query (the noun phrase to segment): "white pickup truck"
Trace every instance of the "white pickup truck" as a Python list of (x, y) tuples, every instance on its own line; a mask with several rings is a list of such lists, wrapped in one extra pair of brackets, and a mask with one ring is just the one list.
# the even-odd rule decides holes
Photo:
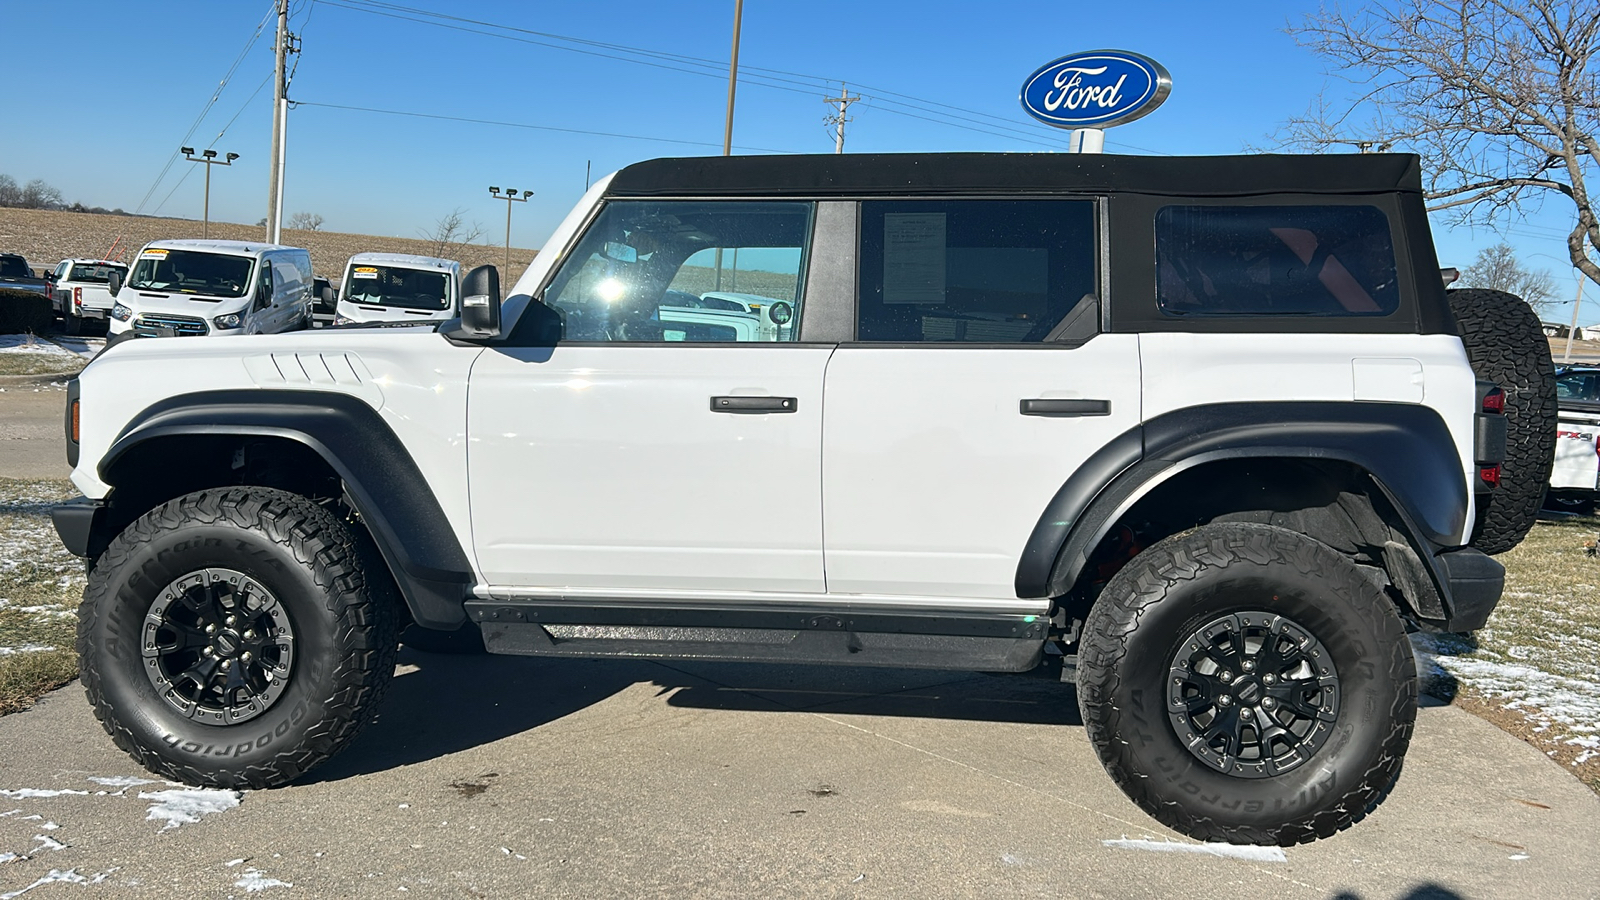
[(76, 335), (82, 332), (85, 321), (90, 319), (106, 321), (114, 302), (109, 286), (110, 276), (114, 271), (125, 281), (128, 269), (125, 264), (107, 260), (83, 259), (67, 259), (60, 262), (53, 272), (51, 299), (53, 309), (63, 320), (67, 332)]

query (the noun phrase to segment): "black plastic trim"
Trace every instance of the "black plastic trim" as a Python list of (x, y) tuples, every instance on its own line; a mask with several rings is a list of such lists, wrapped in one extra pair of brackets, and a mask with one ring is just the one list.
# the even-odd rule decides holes
[(1061, 417), (1089, 417), (1111, 415), (1111, 403), (1107, 400), (1085, 399), (1065, 399), (1043, 398), (1041, 399), (1022, 399), (1019, 404), (1021, 414), (1028, 416)]
[[(1246, 458), (1286, 458), (1342, 461), (1367, 471), (1403, 519), (1410, 536), (1431, 568), (1436, 550), (1457, 545), (1466, 523), (1467, 486), (1453, 439), (1443, 421), (1432, 408), (1406, 404), (1352, 402), (1263, 402), (1219, 404), (1175, 410), (1129, 430), (1098, 452), (1064, 484), (1039, 519), (1019, 561), (1016, 587), (1019, 598), (1059, 597), (1071, 589), (1089, 555), (1124, 511), (1177, 472), (1215, 460)], [(1436, 569), (1432, 573), (1442, 590), (1446, 587)]]
[(100, 461), (100, 479), (114, 486), (125, 477), (138, 478), (138, 473), (119, 473), (117, 463), (134, 447), (152, 439), (182, 435), (244, 435), (281, 437), (300, 442), (321, 456), (343, 480), (350, 502), (368, 527), (419, 625), (452, 630), (466, 620), (461, 604), (475, 578), (470, 563), (428, 483), (401, 441), (371, 406), (357, 398), (340, 393), (280, 390), (231, 390), (177, 395), (136, 414)]
[(87, 559), (90, 555), (90, 545), (96, 526), (96, 521), (106, 507), (103, 502), (83, 497), (79, 497), (54, 507), (51, 511), (52, 522), (66, 549), (75, 556)]
[(752, 396), (711, 396), (710, 401), (711, 412), (738, 414), (761, 414), (794, 413), (798, 408), (798, 399), (794, 397)]
[(1438, 569), (1449, 587), (1445, 599), (1448, 615), (1444, 625), (1445, 630), (1453, 632), (1467, 632), (1474, 631), (1484, 626), (1503, 593), (1505, 570), (1502, 564), (1478, 550), (1470, 547), (1437, 554)]

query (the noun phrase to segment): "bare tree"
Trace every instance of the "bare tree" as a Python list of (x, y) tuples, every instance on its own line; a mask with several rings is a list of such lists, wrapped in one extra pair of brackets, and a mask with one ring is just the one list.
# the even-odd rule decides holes
[(1542, 314), (1546, 312), (1555, 298), (1554, 280), (1548, 271), (1525, 268), (1509, 244), (1500, 243), (1479, 251), (1472, 264), (1462, 270), (1458, 284), (1463, 287), (1484, 288), (1509, 292), (1522, 298)]
[(450, 255), (452, 248), (478, 242), (484, 234), (484, 228), (480, 223), (474, 222), (468, 225), (463, 218), (464, 208), (456, 208), (438, 219), (431, 230), (419, 231), (419, 236), (433, 243), (433, 255), (441, 258)]
[(1354, 14), (1325, 6), (1289, 29), (1301, 42), (1331, 62), (1358, 89), (1351, 101), (1335, 104), (1322, 98), (1303, 116), (1290, 121), (1281, 136), (1284, 144), (1305, 149), (1409, 150), (1421, 155), (1430, 209), (1450, 211), (1459, 222), (1488, 223), (1517, 215), (1548, 198), (1571, 210), (1573, 225), (1566, 239), (1569, 259), (1586, 277), (1600, 285), (1600, 264), (1592, 254), (1600, 243), (1600, 220), (1587, 184), (1600, 170), (1600, 0), (1382, 0)]
[(22, 188), (20, 206), (32, 209), (52, 209), (63, 205), (63, 196), (60, 190), (52, 186), (43, 180), (37, 178), (30, 181)]
[(325, 219), (319, 214), (304, 211), (295, 213), (288, 221), (287, 228), (314, 231), (319, 231)]
[(20, 205), (22, 193), (20, 187), (10, 175), (0, 174), (0, 207), (14, 207)]

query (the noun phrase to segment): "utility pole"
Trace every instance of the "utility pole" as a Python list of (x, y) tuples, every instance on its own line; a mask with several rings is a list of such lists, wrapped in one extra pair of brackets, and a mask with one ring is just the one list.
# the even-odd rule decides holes
[(826, 117), (825, 124), (836, 126), (836, 154), (843, 154), (845, 131), (845, 123), (851, 120), (846, 114), (847, 109), (850, 104), (860, 100), (860, 96), (850, 95), (842, 81), (840, 97), (824, 97), (824, 102), (837, 108), (837, 112)]
[(740, 42), (742, 11), (742, 0), (735, 0), (735, 10), (727, 100), (723, 152), (724, 157), (731, 155), (731, 145)]
[(276, 65), (274, 81), (273, 125), (271, 155), (269, 161), (269, 210), (267, 218), (267, 240), (273, 244), (281, 240), (283, 181), (283, 168), (285, 155), (287, 100), (286, 60), (290, 51), (288, 25), (289, 0), (277, 0), (278, 16), (275, 45)]
[(194, 150), (190, 147), (183, 147), (179, 149), (184, 153), (187, 160), (192, 162), (205, 163), (206, 169), (202, 238), (209, 238), (209, 194), (211, 175), (211, 166), (216, 165), (230, 166), (235, 159), (239, 158), (239, 154), (230, 152), (226, 153), (225, 160), (216, 160), (217, 152), (212, 149), (205, 149), (200, 157), (194, 156)]
[(521, 197), (517, 196), (519, 192), (513, 188), (507, 188), (502, 198), (499, 187), (489, 186), (489, 192), (498, 199), (504, 199), (507, 203), (507, 210), (504, 269), (509, 277), (510, 267), (510, 254), (512, 207), (512, 202), (525, 202), (535, 193), (530, 190), (521, 191)]
[(1585, 278), (1580, 271), (1577, 280), (1578, 284), (1572, 319), (1563, 354), (1563, 364), (1570, 362), (1572, 346), (1575, 334), (1578, 329), (1579, 311), (1582, 299)]

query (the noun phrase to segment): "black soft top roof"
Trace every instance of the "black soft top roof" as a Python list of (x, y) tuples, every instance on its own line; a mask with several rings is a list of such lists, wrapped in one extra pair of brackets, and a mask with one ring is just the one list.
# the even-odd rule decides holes
[(636, 163), (619, 171), (606, 191), (609, 197), (825, 195), (1058, 192), (1124, 192), (1186, 196), (1243, 196), (1272, 193), (1354, 194), (1397, 191), (1421, 193), (1419, 159), (1409, 154), (1269, 155), (1167, 157), (1097, 154), (979, 153), (911, 153), (903, 154), (840, 154), (665, 158)]

